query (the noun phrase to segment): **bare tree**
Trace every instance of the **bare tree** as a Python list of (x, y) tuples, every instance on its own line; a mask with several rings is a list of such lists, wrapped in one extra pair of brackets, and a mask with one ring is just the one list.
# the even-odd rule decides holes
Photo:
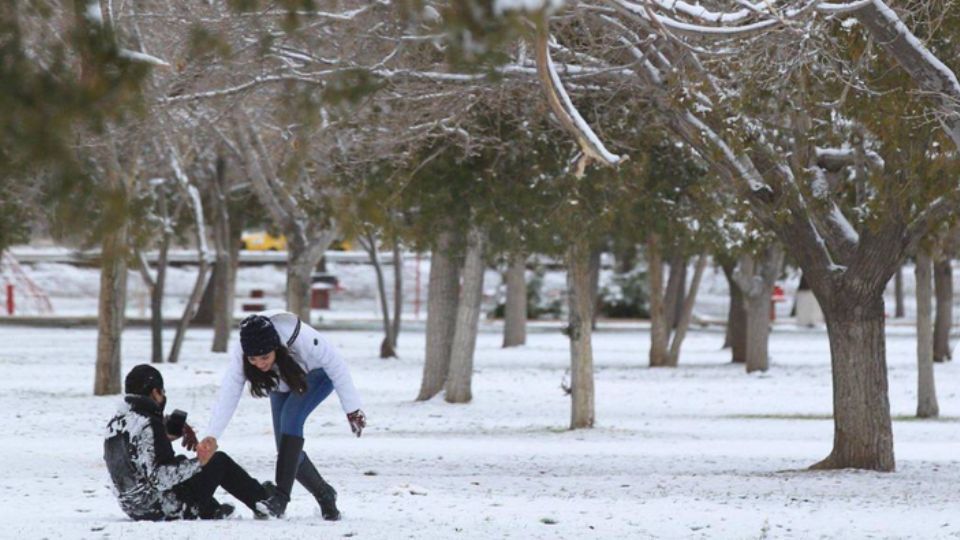
[(741, 261), (734, 275), (734, 280), (743, 297), (746, 322), (746, 369), (748, 373), (756, 371), (766, 371), (769, 367), (768, 345), (770, 328), (770, 306), (772, 290), (781, 270), (784, 254), (782, 247), (778, 245), (770, 245), (760, 254), (755, 256), (747, 254), (741, 257)]
[(593, 428), (595, 418), (594, 399), (593, 357), (591, 337), (594, 306), (590, 276), (590, 244), (583, 238), (577, 238), (570, 245), (567, 255), (568, 270), (567, 274), (568, 298), (570, 310), (569, 321), (566, 332), (570, 341), (571, 361), (571, 418), (570, 429)]
[(445, 388), (445, 400), (450, 403), (466, 403), (472, 400), (472, 382), (473, 366), (482, 296), (484, 272), (484, 233), (476, 227), (471, 227), (467, 234), (467, 245), (462, 274), (463, 278), (463, 295), (457, 307), (455, 328), (450, 356), (450, 366)]
[(504, 314), (504, 337), (503, 348), (525, 345), (526, 340), (527, 305), (526, 268), (526, 256), (522, 254), (515, 254), (509, 260), (506, 275), (507, 288)]
[(459, 285), (460, 265), (454, 252), (455, 246), (454, 232), (448, 228), (440, 231), (437, 237), (437, 243), (432, 253), (428, 289), (425, 360), (421, 386), (417, 399), (419, 401), (429, 400), (443, 389), (448, 375), (457, 317), (460, 292)]
[(931, 315), (932, 307), (932, 288), (931, 277), (933, 264), (929, 254), (923, 251), (917, 253), (915, 270), (916, 278), (917, 320), (918, 401), (917, 416), (922, 418), (938, 417), (939, 411), (935, 389), (934, 374), (932, 321)]

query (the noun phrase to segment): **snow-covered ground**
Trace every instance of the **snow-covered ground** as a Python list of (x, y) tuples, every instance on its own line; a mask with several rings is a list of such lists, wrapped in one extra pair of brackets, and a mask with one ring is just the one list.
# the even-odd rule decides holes
[[(352, 437), (335, 397), (320, 406), (307, 423), (307, 447), (321, 471), (339, 491), (343, 522), (324, 523), (308, 494), (296, 487), (287, 521), (258, 522), (239, 508), (241, 518), (220, 522), (134, 523), (122, 514), (108, 489), (109, 479), (102, 461), (101, 431), (120, 398), (91, 396), (96, 337), (94, 329), (46, 329), (0, 326), (0, 408), (5, 416), (0, 444), (0, 538), (346, 538), (571, 538), (954, 538), (960, 536), (960, 431), (958, 427), (960, 368), (956, 363), (936, 366), (942, 420), (911, 420), (915, 405), (915, 340), (906, 327), (891, 330), (887, 343), (898, 469), (895, 473), (803, 471), (830, 451), (832, 434), (828, 346), (822, 330), (775, 331), (772, 337), (772, 369), (765, 375), (747, 376), (719, 350), (722, 334), (696, 329), (689, 335), (678, 370), (644, 368), (648, 336), (641, 331), (596, 334), (597, 428), (568, 432), (569, 400), (559, 388), (569, 361), (565, 337), (552, 331), (532, 334), (526, 347), (502, 351), (497, 327), (486, 324), (478, 342), (473, 404), (449, 405), (441, 399), (415, 404), (422, 363), (423, 333), (402, 334), (399, 360), (376, 359), (380, 336), (372, 332), (329, 332), (329, 337), (348, 357), (371, 423), (361, 440)], [(209, 353), (210, 331), (190, 331), (180, 364), (160, 366), (168, 385), (169, 407), (185, 409), (201, 431), (207, 420), (225, 355)], [(260, 479), (271, 478), (274, 453), (267, 402), (246, 395), (220, 446)], [(124, 371), (148, 358), (148, 331), (133, 328), (124, 334)]]

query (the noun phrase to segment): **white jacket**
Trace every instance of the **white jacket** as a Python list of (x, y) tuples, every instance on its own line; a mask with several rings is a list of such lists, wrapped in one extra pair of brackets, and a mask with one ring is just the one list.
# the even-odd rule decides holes
[[(361, 401), (347, 366), (339, 352), (322, 337), (318, 331), (306, 324), (301, 323), (299, 332), (288, 348), (292, 358), (308, 373), (316, 369), (323, 369), (332, 382), (339, 398), (344, 412), (348, 413), (361, 409)], [(222, 378), (217, 400), (213, 408), (206, 435), (220, 438), (235, 411), (246, 382), (243, 367), (244, 358), (238, 335), (229, 349), (229, 363)], [(269, 310), (259, 314), (271, 319), (279, 335), (281, 343), (287, 344), (296, 329), (298, 318), (294, 314), (279, 310)], [(281, 378), (277, 391), (282, 392), (290, 392), (289, 386)]]

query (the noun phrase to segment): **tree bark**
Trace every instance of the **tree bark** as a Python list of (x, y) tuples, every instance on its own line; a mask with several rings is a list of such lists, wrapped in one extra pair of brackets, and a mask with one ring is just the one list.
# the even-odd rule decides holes
[(399, 335), (401, 328), (403, 301), (403, 283), (404, 265), (403, 256), (399, 240), (395, 236), (393, 244), (394, 284), (394, 312), (391, 335), (392, 339), (391, 345), (395, 355), (398, 344)]
[(916, 278), (917, 326), (918, 395), (917, 418), (929, 418), (938, 416), (939, 412), (935, 388), (933, 358), (934, 339), (931, 314), (933, 293), (931, 281), (933, 265), (930, 255), (924, 252), (919, 252), (916, 258), (915, 274)]
[(858, 293), (853, 287), (837, 284), (832, 286), (828, 298), (824, 298), (819, 287), (822, 282), (812, 282), (819, 303), (823, 306), (830, 345), (833, 382), (834, 440), (833, 448), (829, 456), (810, 468), (815, 469), (855, 468), (892, 472), (895, 468), (885, 354), (885, 323), (882, 286)]
[(570, 341), (571, 363), (571, 429), (586, 428), (593, 428), (595, 418), (593, 362), (591, 336), (594, 305), (592, 290), (592, 271), (590, 246), (582, 239), (578, 239), (573, 242), (568, 250), (567, 257), (568, 270), (567, 279), (570, 318), (567, 333)]
[(445, 230), (438, 235), (437, 244), (432, 253), (428, 287), (425, 360), (420, 390), (416, 400), (420, 401), (429, 400), (443, 389), (449, 371), (450, 357), (455, 327), (455, 321), (459, 300), (459, 262), (453, 253), (455, 240), (453, 231)]
[(592, 315), (591, 322), (592, 329), (597, 329), (597, 318), (600, 311), (600, 305), (599, 290), (602, 252), (602, 247), (596, 246), (590, 249), (589, 254), (590, 288), (590, 299), (592, 307), (591, 311)]
[(319, 243), (313, 243), (306, 245), (295, 237), (288, 237), (288, 259), (287, 266), (286, 303), (288, 311), (298, 316), (303, 323), (310, 324), (312, 275), (327, 246)]
[(665, 310), (665, 318), (670, 329), (675, 329), (678, 324), (686, 292), (686, 274), (687, 258), (679, 254), (675, 254), (670, 258), (669, 267), (669, 271), (666, 289), (664, 296)]
[(768, 347), (770, 327), (770, 301), (773, 288), (782, 266), (784, 251), (779, 245), (770, 245), (758, 256), (743, 255), (738, 268), (733, 277), (743, 296), (746, 318), (746, 369), (748, 373), (756, 371), (765, 371), (769, 368)]
[(669, 357), (669, 367), (676, 367), (678, 364), (681, 347), (691, 322), (693, 310), (701, 281), (707, 262), (707, 255), (702, 253), (699, 257), (695, 267), (695, 272), (690, 285), (689, 291), (685, 297), (679, 311), (679, 317), (676, 328), (671, 341)]
[(731, 362), (736, 363), (745, 363), (746, 357), (746, 312), (742, 293), (732, 277), (735, 270), (735, 263), (721, 265), (727, 280), (730, 299), (724, 348), (730, 347), (731, 351)]
[(226, 162), (222, 157), (217, 160), (216, 180), (213, 184), (211, 199), (214, 201), (212, 215), (216, 259), (212, 276), (212, 322), (214, 334), (211, 348), (213, 352), (226, 352), (232, 327), (235, 293), (235, 274), (237, 266), (235, 258), (239, 251), (234, 249), (234, 234), (228, 197), (229, 183), (225, 170)]
[(104, 236), (101, 251), (101, 273), (99, 297), (97, 353), (94, 389), (94, 395), (112, 395), (121, 393), (121, 338), (125, 321), (127, 270), (126, 248), (127, 242), (127, 225), (124, 223)]
[(744, 305), (746, 324), (746, 338), (745, 365), (747, 373), (758, 371), (764, 372), (769, 369), (768, 349), (770, 326), (769, 313), (770, 305), (769, 296), (758, 295), (744, 300)]
[(393, 358), (397, 356), (392, 346), (393, 341), (392, 336), (392, 329), (384, 275), (382, 265), (377, 251), (376, 240), (373, 235), (369, 235), (360, 240), (364, 248), (367, 252), (375, 271), (377, 282), (384, 336), (381, 342), (380, 353), (380, 359)]
[(898, 267), (898, 268), (895, 274), (895, 318), (904, 318), (905, 315), (903, 284), (903, 274), (902, 265)]
[(457, 308), (456, 323), (450, 357), (450, 369), (445, 388), (445, 400), (450, 403), (466, 403), (472, 400), (471, 384), (472, 380), (473, 364), (481, 305), (484, 271), (483, 255), (484, 243), (483, 233), (475, 228), (471, 228), (467, 237), (467, 250), (463, 270), (463, 296)]
[(201, 253), (199, 257), (198, 274), (191, 293), (184, 308), (184, 310), (177, 327), (168, 357), (168, 363), (177, 363), (179, 359), (179, 355), (186, 332), (191, 323), (205, 289), (209, 264), (206, 259), (205, 254)]
[(662, 367), (668, 365), (668, 346), (670, 329), (666, 319), (663, 290), (663, 266), (660, 242), (660, 236), (656, 233), (649, 233), (647, 240), (648, 277), (650, 284), (650, 308), (651, 330), (651, 343), (649, 355), (649, 367)]
[(952, 353), (950, 343), (950, 332), (952, 327), (953, 299), (952, 266), (949, 257), (934, 263), (934, 284), (936, 300), (936, 314), (933, 337), (933, 358), (936, 363), (952, 360)]
[(503, 347), (505, 348), (524, 345), (526, 341), (527, 303), (527, 291), (525, 275), (526, 267), (526, 254), (518, 254), (511, 257), (506, 275), (507, 287), (505, 309)]

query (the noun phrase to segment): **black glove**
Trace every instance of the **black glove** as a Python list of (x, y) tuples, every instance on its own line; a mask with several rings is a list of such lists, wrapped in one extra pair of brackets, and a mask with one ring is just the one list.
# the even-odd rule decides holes
[(353, 433), (359, 438), (362, 434), (362, 430), (366, 427), (366, 417), (362, 410), (357, 410), (347, 414), (347, 418)]

